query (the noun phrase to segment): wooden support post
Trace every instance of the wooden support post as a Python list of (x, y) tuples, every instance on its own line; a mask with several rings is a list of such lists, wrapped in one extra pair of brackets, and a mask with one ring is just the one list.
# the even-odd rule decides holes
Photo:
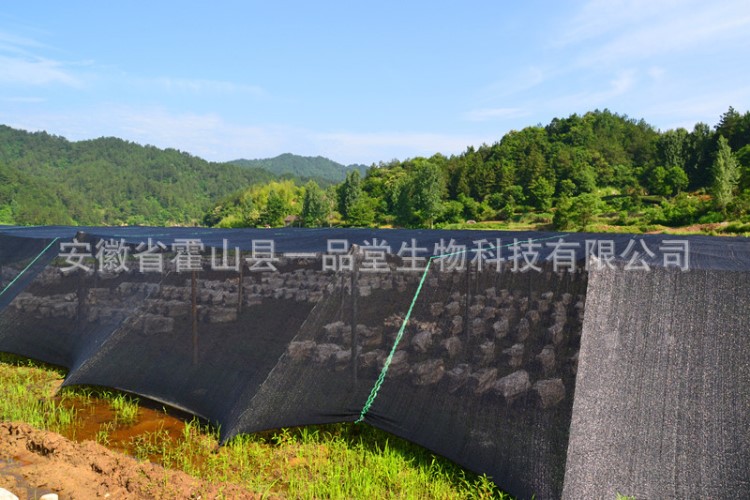
[(192, 292), (191, 296), (192, 300), (192, 306), (191, 310), (192, 314), (192, 341), (193, 361), (193, 365), (198, 365), (198, 328), (197, 305), (197, 288), (196, 271), (192, 271), (191, 280)]
[(469, 336), (469, 317), (471, 298), (471, 282), (470, 263), (466, 261), (466, 284), (465, 305), (463, 327), (464, 325), (464, 335), (468, 340)]
[(356, 325), (357, 325), (358, 289), (358, 264), (355, 253), (353, 269), (351, 272), (351, 299), (352, 303), (351, 312), (351, 350), (352, 372), (353, 382), (356, 388), (358, 380), (358, 337)]
[[(237, 312), (238, 318), (242, 312), (243, 298), (243, 282), (244, 266), (241, 259), (239, 261), (239, 269), (238, 292), (238, 297)], [(238, 258), (240, 257), (235, 257)]]

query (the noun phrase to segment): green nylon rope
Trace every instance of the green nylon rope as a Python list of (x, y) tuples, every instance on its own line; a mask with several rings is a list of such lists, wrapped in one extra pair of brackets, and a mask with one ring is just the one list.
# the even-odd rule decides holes
[(1, 291), (0, 292), (0, 297), (30, 268), (59, 238), (55, 237), (27, 266)]
[[(359, 423), (363, 421), (371, 406), (376, 398), (385, 378), (393, 357), (402, 338), (407, 324), (425, 281), (431, 264), (433, 260), (439, 259), (468, 252), (468, 249), (456, 252), (430, 257), (428, 261), (406, 315), (398, 332), (393, 345), (386, 359), (379, 375), (355, 423)], [(554, 238), (561, 238), (563, 235), (555, 235), (543, 238), (526, 240), (529, 243), (542, 241)], [(508, 247), (516, 244), (516, 241), (512, 244), (505, 245), (498, 247), (487, 247), (488, 250)]]
[(415, 294), (411, 302), (410, 306), (399, 330), (391, 350), (385, 361), (384, 365), (362, 410), (359, 417), (354, 423), (358, 423), (362, 421), (377, 396), (379, 390), (385, 378), (388, 369), (395, 354), (398, 345), (403, 335), (406, 326), (421, 290), (426, 278), (430, 266), (434, 257), (433, 255), (428, 261)]

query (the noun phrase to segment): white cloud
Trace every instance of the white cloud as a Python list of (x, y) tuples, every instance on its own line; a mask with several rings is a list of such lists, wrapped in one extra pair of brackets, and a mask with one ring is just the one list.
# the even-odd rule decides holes
[(630, 0), (608, 1), (596, 0), (586, 4), (560, 38), (559, 45), (564, 47), (587, 42), (587, 46), (594, 46), (593, 50), (583, 49), (578, 59), (579, 65), (594, 66), (621, 63), (628, 60), (640, 60), (659, 55), (703, 48), (750, 39), (750, 4), (745, 0), (735, 0), (719, 2)]
[(621, 95), (629, 91), (634, 86), (635, 80), (635, 70), (627, 70), (625, 71), (621, 71), (614, 79), (610, 81), (611, 88), (610, 89), (599, 94), (598, 98), (602, 100)]
[(27, 114), (12, 116), (0, 111), (0, 123), (29, 130), (42, 130), (74, 140), (90, 139), (103, 136), (113, 136), (143, 144), (149, 144), (162, 148), (176, 148), (212, 161), (226, 161), (239, 158), (265, 158), (288, 152), (306, 155), (321, 155), (342, 163), (373, 163), (378, 161), (419, 156), (431, 156), (439, 151), (447, 155), (461, 153), (468, 146), (495, 142), (502, 134), (486, 134), (478, 136), (413, 132), (350, 132), (346, 131), (322, 132), (307, 129), (263, 124), (251, 125), (232, 123), (215, 114), (176, 113), (160, 107), (128, 107), (117, 104), (90, 109), (82, 109), (62, 114)]
[(133, 80), (139, 84), (148, 86), (153, 85), (157, 86), (167, 91), (187, 92), (197, 94), (233, 94), (238, 93), (247, 94), (257, 97), (263, 97), (267, 95), (267, 92), (259, 86), (233, 82), (207, 79), (191, 79), (164, 77), (159, 77), (155, 78), (137, 78)]
[(31, 48), (40, 49), (47, 47), (43, 44), (30, 38), (22, 37), (6, 32), (0, 31), (0, 51), (21, 54), (28, 54), (27, 48)]
[(648, 76), (654, 81), (657, 82), (662, 81), (666, 73), (665, 68), (658, 66), (651, 66), (647, 71)]
[(0, 83), (28, 85), (34, 85), (61, 84), (73, 87), (80, 87), (82, 84), (81, 80), (68, 71), (62, 63), (42, 58), (8, 57), (10, 56), (0, 55)]
[(462, 119), (469, 121), (480, 122), (526, 116), (528, 113), (521, 108), (485, 108), (481, 109), (477, 109), (467, 112), (462, 115)]
[(350, 132), (314, 133), (310, 139), (323, 151), (332, 158), (338, 158), (347, 163), (359, 162), (366, 163), (389, 160), (393, 158), (403, 159), (416, 156), (431, 156), (438, 152), (448, 155), (460, 153), (470, 145), (478, 146), (482, 144), (495, 142), (501, 137), (488, 134), (484, 136), (470, 136), (462, 135), (410, 132), (366, 132), (360, 133)]
[[(155, 77), (141, 77), (118, 72), (116, 68), (96, 65), (94, 61), (62, 62), (42, 56), (38, 53), (51, 48), (35, 40), (0, 31), (0, 84), (42, 85), (59, 84), (79, 88), (84, 87), (84, 80), (89, 83), (97, 82), (101, 84), (125, 83), (131, 86), (145, 87), (151, 90), (155, 88), (163, 92), (202, 95), (216, 95), (241, 94), (259, 98), (265, 97), (269, 94), (261, 87), (245, 83), (208, 79), (175, 78), (167, 76)], [(87, 67), (88, 73), (81, 73), (79, 67)]]
[(584, 4), (565, 29), (555, 45), (562, 46), (579, 43), (631, 26), (657, 19), (665, 13), (676, 8), (692, 8), (689, 4), (695, 4), (695, 0), (686, 2), (682, 0), (592, 0)]
[(149, 144), (162, 148), (176, 148), (210, 160), (221, 161), (245, 157), (261, 157), (278, 154), (290, 147), (289, 134), (271, 127), (247, 126), (228, 123), (216, 114), (175, 113), (160, 107), (131, 107), (120, 105), (102, 105), (94, 108), (72, 110), (59, 113), (28, 113), (13, 115), (0, 111), (0, 122), (13, 127), (31, 130), (42, 130), (74, 140), (83, 140), (106, 136), (112, 136), (143, 144)]
[(39, 103), (47, 101), (45, 98), (37, 97), (15, 96), (11, 96), (9, 97), (4, 97), (0, 98), (1, 101), (9, 103)]
[(53, 84), (60, 84), (73, 87), (78, 87), (82, 86), (82, 81), (72, 73), (65, 63), (37, 55), (32, 53), (48, 47), (36, 41), (27, 38), (0, 31), (0, 83), (38, 86)]
[(663, 130), (680, 127), (691, 129), (698, 121), (713, 125), (717, 123), (721, 115), (728, 110), (729, 106), (750, 102), (750, 85), (746, 84), (723, 92), (713, 92), (709, 90), (692, 94), (691, 97), (683, 97), (685, 93), (677, 92), (675, 97), (666, 97), (650, 105), (644, 112), (648, 121), (659, 124)]
[(217, 114), (174, 113), (162, 108), (128, 108), (122, 107), (106, 111), (103, 115), (118, 125), (115, 134), (141, 143), (148, 143), (164, 148), (171, 147), (187, 151), (210, 160), (221, 161), (245, 157), (262, 157), (281, 153), (290, 145), (286, 131), (272, 127), (240, 125), (227, 122)]
[(598, 107), (611, 107), (614, 100), (628, 94), (635, 86), (637, 82), (637, 75), (636, 71), (632, 69), (619, 71), (608, 83), (606, 88), (580, 92), (551, 98), (543, 102), (537, 104), (537, 108), (557, 112), (571, 113), (575, 112), (588, 111)]
[(739, 107), (748, 102), (745, 69), (739, 61), (743, 60), (743, 48), (750, 44), (750, 3), (745, 0), (730, 0), (706, 3), (695, 0), (593, 0), (583, 4), (547, 49), (561, 62), (546, 72), (557, 75), (555, 84), (546, 86), (547, 91), (537, 97), (514, 101), (514, 105), (536, 112), (559, 116), (604, 107), (633, 116), (640, 116), (657, 126), (692, 126), (697, 120), (713, 124), (730, 104)]
[(516, 70), (503, 70), (504, 74), (503, 78), (490, 84), (480, 92), (485, 96), (491, 100), (515, 95), (533, 88), (540, 85), (554, 76), (552, 71), (548, 68), (544, 69), (538, 66), (530, 66)]

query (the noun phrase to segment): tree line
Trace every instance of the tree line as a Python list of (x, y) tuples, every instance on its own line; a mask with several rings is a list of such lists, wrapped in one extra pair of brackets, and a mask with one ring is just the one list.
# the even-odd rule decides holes
[(750, 111), (742, 114), (730, 107), (714, 127), (698, 122), (691, 131), (681, 128), (662, 132), (645, 122), (604, 110), (554, 119), (548, 124), (511, 131), (494, 144), (468, 148), (464, 153), (445, 158), (442, 154), (373, 164), (363, 176), (351, 169), (342, 183), (322, 190), (316, 183), (255, 186), (222, 199), (204, 217), (205, 224), (229, 227), (290, 224), (290, 215), (295, 224), (313, 227), (322, 225), (428, 227), (487, 220), (506, 221), (523, 214), (535, 213), (549, 218), (558, 229), (584, 228), (594, 215), (605, 212), (618, 215), (623, 221), (634, 218), (649, 223), (671, 225), (744, 218), (750, 213)]
[[(0, 125), (0, 224), (175, 225), (203, 225), (229, 227), (279, 226), (289, 224), (311, 227), (332, 225), (351, 226), (452, 227), (477, 221), (513, 221), (530, 214), (561, 229), (585, 228), (594, 218), (607, 213), (617, 225), (648, 224), (678, 225), (736, 219), (750, 224), (750, 114), (730, 108), (713, 127), (700, 122), (691, 129), (657, 130), (648, 123), (604, 110), (554, 119), (545, 126), (537, 125), (510, 132), (491, 145), (467, 148), (463, 153), (447, 157), (441, 154), (372, 164), (362, 176), (360, 168), (347, 168), (344, 180), (336, 185), (328, 180), (307, 181), (304, 169), (296, 176), (277, 176), (263, 169), (227, 163), (213, 163), (177, 150), (144, 146), (114, 138), (74, 142), (43, 132), (31, 133)], [(299, 161), (294, 166), (298, 169), (311, 162)]]

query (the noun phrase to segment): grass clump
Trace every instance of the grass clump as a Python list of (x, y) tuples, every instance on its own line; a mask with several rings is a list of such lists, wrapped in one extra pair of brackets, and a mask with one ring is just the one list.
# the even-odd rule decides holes
[(114, 410), (117, 422), (127, 425), (135, 423), (138, 415), (139, 407), (139, 398), (130, 396), (121, 393), (117, 393), (109, 398), (111, 408)]
[(96, 442), (105, 446), (111, 445), (110, 438), (111, 433), (115, 430), (115, 426), (113, 422), (107, 422), (100, 424), (99, 429), (96, 433), (95, 438)]
[(64, 371), (51, 366), (45, 366), (10, 354), (0, 353), (0, 421), (21, 421), (41, 429), (59, 431), (75, 422), (76, 410), (67, 407), (51, 397), (60, 385), (64, 376)]

